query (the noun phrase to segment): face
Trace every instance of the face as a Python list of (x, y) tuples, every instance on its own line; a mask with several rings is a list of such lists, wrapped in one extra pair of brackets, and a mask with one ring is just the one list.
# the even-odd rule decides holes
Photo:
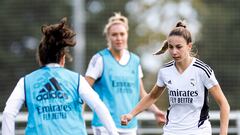
[(110, 49), (112, 49), (116, 51), (121, 51), (128, 47), (127, 46), (128, 34), (126, 29), (124, 25), (122, 24), (114, 24), (111, 26), (110, 27), (108, 31), (107, 36), (108, 43), (110, 47)]
[(190, 59), (190, 54), (192, 46), (192, 44), (191, 43), (187, 44), (186, 40), (181, 36), (171, 36), (169, 37), (168, 38), (168, 48), (169, 52), (173, 59), (177, 62), (181, 62), (188, 59), (189, 57)]

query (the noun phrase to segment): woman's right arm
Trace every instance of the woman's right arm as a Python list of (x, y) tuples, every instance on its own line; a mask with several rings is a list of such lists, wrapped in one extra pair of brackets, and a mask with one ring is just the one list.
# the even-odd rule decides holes
[(18, 82), (13, 91), (8, 99), (6, 103), (6, 105), (3, 112), (2, 123), (2, 135), (15, 135), (15, 118), (19, 112), (25, 100), (24, 89), (24, 78), (21, 78)]
[(143, 97), (139, 103), (137, 105), (130, 113), (126, 114), (121, 117), (121, 124), (123, 125), (127, 125), (130, 120), (138, 114), (144, 110), (148, 108), (154, 103), (155, 103), (157, 99), (163, 92), (165, 88), (166, 87), (160, 87), (156, 85), (155, 85), (151, 91), (150, 93)]

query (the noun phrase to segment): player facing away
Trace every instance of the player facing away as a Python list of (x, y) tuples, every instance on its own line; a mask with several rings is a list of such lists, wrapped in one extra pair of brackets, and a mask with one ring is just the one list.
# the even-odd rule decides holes
[[(128, 126), (122, 126), (120, 122), (120, 117), (134, 108), (139, 101), (140, 98), (146, 95), (141, 78), (143, 77), (142, 69), (141, 69), (139, 57), (135, 54), (127, 50), (128, 30), (128, 22), (127, 18), (123, 16), (119, 13), (115, 13), (115, 15), (109, 18), (108, 22), (105, 27), (104, 32), (107, 40), (108, 48), (103, 49), (93, 56), (89, 64), (86, 74), (86, 79), (89, 83), (99, 95), (101, 99), (106, 105), (110, 111), (111, 115), (120, 134), (125, 135), (136, 135), (137, 125), (137, 119), (135, 118), (130, 122)], [(103, 125), (98, 116), (94, 113), (92, 124), (93, 130), (95, 135), (109, 135)], [(165, 116), (163, 112), (158, 109), (154, 104), (148, 109), (155, 114), (156, 120), (160, 123), (165, 121)]]
[(41, 67), (33, 72), (26, 75), (19, 80), (11, 95), (8, 99), (3, 113), (2, 130), (2, 135), (15, 135), (15, 124), (14, 120), (22, 106), (24, 102), (28, 110), (28, 119), (27, 126), (25, 130), (25, 135), (87, 135), (85, 124), (82, 113), (82, 105), (84, 101), (95, 111), (100, 119), (104, 124), (109, 134), (118, 135), (115, 125), (107, 108), (84, 78), (84, 77), (77, 73), (64, 68), (65, 62), (65, 58), (69, 56), (69, 47), (74, 47), (76, 43), (75, 40), (75, 32), (66, 25), (66, 18), (63, 18), (60, 23), (42, 26), (41, 30), (43, 35), (37, 53), (39, 62)]
[(163, 129), (164, 135), (212, 135), (211, 126), (209, 121), (209, 117), (208, 94), (210, 93), (218, 104), (220, 108), (220, 135), (227, 135), (228, 129), (229, 118), (229, 114), (230, 108), (228, 102), (223, 93), (218, 82), (215, 77), (213, 70), (206, 64), (200, 60), (194, 57), (192, 51), (192, 42), (191, 35), (186, 26), (182, 21), (179, 21), (174, 29), (169, 33), (167, 40), (163, 43), (163, 47), (159, 51), (155, 53), (156, 55), (163, 54), (167, 49), (173, 59), (173, 60), (164, 65), (159, 71), (157, 81), (155, 85), (149, 94), (143, 98), (137, 106), (130, 112), (122, 116), (121, 121), (122, 125), (127, 125), (136, 115), (155, 102), (162, 93), (166, 87), (168, 91), (169, 103), (169, 107), (167, 111), (167, 120), (165, 124)]

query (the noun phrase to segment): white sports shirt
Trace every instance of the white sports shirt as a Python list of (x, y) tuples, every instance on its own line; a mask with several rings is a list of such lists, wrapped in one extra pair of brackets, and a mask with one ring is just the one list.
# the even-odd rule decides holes
[[(2, 124), (2, 134), (5, 135), (14, 135), (15, 133), (15, 117), (16, 117), (25, 101), (24, 86), (24, 78), (22, 77), (18, 82), (13, 91), (11, 95), (8, 99), (3, 113)], [(105, 125), (109, 132), (111, 132), (115, 134), (116, 129), (115, 125), (113, 121), (107, 108), (101, 100), (98, 95), (92, 88), (85, 79), (85, 78), (80, 75), (80, 77), (79, 94), (80, 96), (83, 100), (85, 102), (89, 105), (92, 110), (96, 111), (96, 112)], [(60, 65), (58, 64), (49, 64), (46, 66), (53, 67), (60, 67)], [(110, 115), (106, 115), (106, 114), (108, 114)]]
[(164, 134), (189, 134), (193, 135), (206, 134), (202, 132), (207, 128), (211, 130), (211, 126), (208, 120), (208, 90), (215, 85), (218, 85), (218, 82), (215, 77), (213, 70), (209, 66), (198, 59), (194, 58), (192, 62), (186, 70), (181, 74), (177, 70), (175, 66), (174, 60), (166, 64), (160, 69), (158, 75), (157, 84), (160, 88), (166, 86), (167, 90), (168, 88), (169, 102), (170, 106), (169, 106), (167, 114), (167, 118), (168, 122), (164, 125)]

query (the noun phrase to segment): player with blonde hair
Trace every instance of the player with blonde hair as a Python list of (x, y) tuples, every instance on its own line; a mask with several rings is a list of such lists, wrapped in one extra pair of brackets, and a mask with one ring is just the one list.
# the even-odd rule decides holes
[[(129, 28), (128, 23), (128, 19), (119, 13), (115, 13), (114, 16), (110, 17), (104, 29), (104, 33), (107, 40), (108, 48), (103, 49), (93, 56), (89, 64), (86, 74), (86, 79), (89, 83), (94, 88), (108, 108), (119, 132), (119, 134), (124, 135), (136, 135), (137, 125), (137, 119), (133, 119), (133, 121), (127, 126), (121, 126), (120, 119), (121, 115), (126, 113), (133, 109), (139, 101), (140, 98), (146, 95), (143, 85), (142, 80), (143, 75), (140, 63), (139, 57), (135, 54), (127, 50), (128, 32)], [(94, 113), (92, 124), (93, 130), (95, 135), (101, 134), (102, 135), (110, 135), (106, 131), (99, 119)], [(154, 104), (148, 109), (154, 113), (158, 122), (165, 122), (165, 116), (163, 112), (158, 109)]]

